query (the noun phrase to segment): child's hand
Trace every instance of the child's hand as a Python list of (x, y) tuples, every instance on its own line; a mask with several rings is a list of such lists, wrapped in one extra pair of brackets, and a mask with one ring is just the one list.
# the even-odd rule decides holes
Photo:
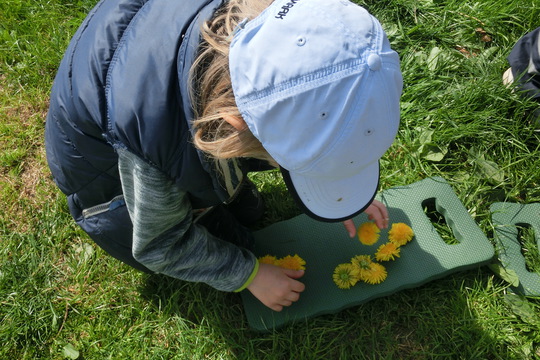
[[(379, 229), (388, 228), (389, 217), (387, 209), (384, 204), (377, 200), (373, 200), (373, 201), (364, 212), (368, 215), (368, 220), (373, 220)], [(350, 219), (343, 222), (343, 223), (351, 238), (353, 238), (356, 234), (356, 228), (352, 220)]]
[(282, 310), (284, 306), (289, 306), (294, 302), (298, 300), (301, 292), (305, 290), (305, 285), (299, 281), (295, 280), (303, 276), (304, 271), (300, 270), (291, 270), (268, 264), (260, 264), (258, 272), (252, 282), (248, 285), (247, 289), (258, 299), (265, 305), (271, 309), (278, 312)]

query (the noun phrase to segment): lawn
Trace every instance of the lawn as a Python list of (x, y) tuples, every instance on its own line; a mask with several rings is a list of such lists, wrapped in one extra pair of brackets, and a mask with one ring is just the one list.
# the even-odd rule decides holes
[[(325, 315), (288, 325), (272, 332), (261, 333), (249, 329), (239, 294), (218, 292), (205, 285), (142, 274), (106, 255), (72, 222), (64, 196), (55, 187), (46, 164), (43, 135), (49, 93), (57, 66), (74, 32), (96, 0), (3, 0), (0, 6), (0, 199), (4, 209), (0, 214), (0, 354), (0, 359), (502, 359), (540, 359), (540, 298), (514, 296), (509, 284), (486, 266), (455, 274), (413, 289), (406, 290), (330, 315)], [(380, 19), (394, 48), (400, 53), (404, 82), (401, 129), (395, 142), (382, 161), (381, 190), (413, 183), (428, 177), (441, 176), (447, 180), (483, 232), (492, 240), (494, 232), (489, 209), (493, 202), (507, 201), (525, 204), (540, 202), (540, 131), (530, 114), (539, 106), (502, 85), (501, 76), (508, 66), (506, 58), (514, 43), (524, 34), (540, 25), (540, 3), (536, 0), (485, 0), (477, 2), (452, 0), (383, 0), (358, 2)], [(270, 208), (260, 227), (299, 215), (277, 172), (252, 174)], [(540, 273), (539, 245), (531, 228), (520, 231), (528, 269)], [(440, 224), (440, 232), (451, 237), (448, 228)]]

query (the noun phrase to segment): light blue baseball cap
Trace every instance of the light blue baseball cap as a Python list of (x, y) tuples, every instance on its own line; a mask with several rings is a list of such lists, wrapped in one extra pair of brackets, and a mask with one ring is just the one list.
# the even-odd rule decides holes
[(341, 221), (353, 217), (366, 209), (372, 201), (378, 189), (379, 177), (379, 160), (393, 143), (399, 127), (399, 101), (402, 89), (402, 79), (398, 54), (390, 48), (389, 42), (379, 22), (363, 8), (347, 0), (276, 0), (256, 18), (242, 22), (238, 27), (230, 46), (229, 65), (235, 101), (243, 118), (250, 130), (279, 165), (288, 188), (308, 215), (322, 221)]

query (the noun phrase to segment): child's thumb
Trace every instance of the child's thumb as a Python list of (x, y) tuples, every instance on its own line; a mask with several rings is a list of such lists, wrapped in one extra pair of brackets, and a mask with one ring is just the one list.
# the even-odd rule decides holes
[(296, 279), (297, 279), (303, 276), (304, 274), (304, 270), (296, 270), (286, 269), (285, 268), (284, 273), (291, 278)]

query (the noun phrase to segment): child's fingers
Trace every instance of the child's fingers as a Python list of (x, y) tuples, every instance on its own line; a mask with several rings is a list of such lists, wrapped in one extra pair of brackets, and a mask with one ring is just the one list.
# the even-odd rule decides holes
[(389, 217), (388, 212), (386, 206), (382, 203), (376, 200), (375, 199), (365, 211), (368, 215), (370, 220), (373, 220), (380, 229), (387, 228), (388, 226)]
[(353, 238), (356, 234), (356, 227), (353, 221), (349, 219), (349, 220), (344, 221), (343, 224), (350, 237)]

